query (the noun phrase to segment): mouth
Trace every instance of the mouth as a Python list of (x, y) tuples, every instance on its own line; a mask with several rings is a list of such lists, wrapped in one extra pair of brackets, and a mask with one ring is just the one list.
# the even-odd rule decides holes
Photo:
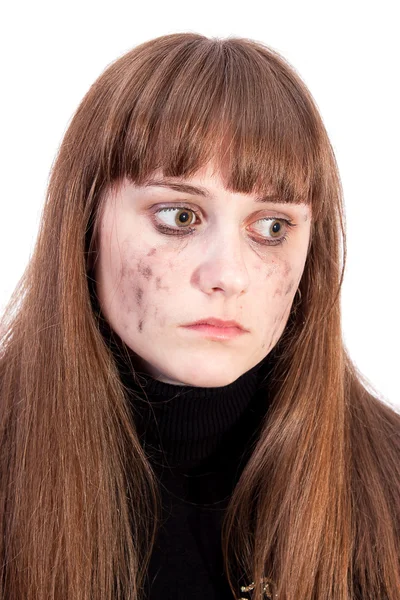
[(248, 332), (242, 325), (233, 320), (225, 321), (214, 318), (208, 318), (206, 319), (202, 319), (193, 323), (182, 325), (186, 329), (199, 333), (208, 338), (217, 341), (229, 340), (245, 333)]
[(191, 327), (195, 326), (206, 325), (218, 328), (235, 328), (244, 331), (249, 331), (244, 328), (241, 324), (233, 320), (223, 320), (212, 317), (208, 318), (205, 318), (189, 324), (185, 324), (184, 327)]

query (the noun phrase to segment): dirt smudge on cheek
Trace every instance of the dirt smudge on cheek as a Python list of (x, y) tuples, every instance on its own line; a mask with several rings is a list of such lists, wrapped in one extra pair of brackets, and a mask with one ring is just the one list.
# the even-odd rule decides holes
[(132, 327), (132, 319), (136, 325), (137, 331), (142, 333), (145, 323), (146, 309), (143, 308), (145, 297), (148, 292), (148, 288), (152, 273), (151, 268), (140, 259), (139, 260), (134, 256), (130, 256), (127, 251), (122, 257), (120, 273), (120, 283), (121, 289), (122, 309), (128, 318), (128, 323), (126, 328)]
[[(171, 288), (167, 284), (169, 269), (173, 270), (174, 266), (172, 259), (165, 264), (165, 260), (160, 261), (161, 255), (153, 258), (146, 258), (156, 255), (159, 249), (154, 247), (149, 249), (143, 254), (137, 255), (127, 246), (122, 257), (121, 270), (121, 282), (124, 293), (123, 310), (128, 318), (129, 327), (134, 327), (138, 334), (145, 334), (150, 329), (165, 326), (166, 316), (162, 317), (163, 313), (161, 304), (162, 300), (158, 300), (161, 293), (171, 293)], [(161, 275), (156, 274), (161, 272)]]
[(165, 315), (158, 318), (159, 308), (158, 306), (155, 306), (153, 315), (154, 321), (155, 323), (156, 321), (156, 325), (162, 327), (165, 325), (166, 321)]
[(286, 278), (288, 277), (292, 270), (292, 267), (289, 261), (285, 261), (283, 267), (283, 277)]
[(295, 282), (292, 280), (287, 287), (285, 291), (285, 296), (287, 296), (293, 290)]
[(137, 332), (142, 333), (146, 325), (146, 318), (147, 312), (146, 308), (142, 308), (136, 313), (137, 323)]
[(162, 278), (159, 276), (158, 275), (155, 279), (156, 289), (159, 290), (163, 290), (168, 291), (171, 289), (167, 286), (163, 286), (162, 283)]
[(151, 267), (143, 263), (140, 259), (137, 265), (137, 269), (138, 273), (148, 281), (151, 279), (153, 273)]
[(273, 293), (272, 298), (288, 295), (293, 288), (294, 280), (292, 280), (287, 284), (287, 280), (292, 271), (292, 266), (289, 260), (284, 260), (278, 268), (274, 262), (275, 268), (269, 270), (267, 274), (267, 279), (273, 273), (278, 273), (278, 282), (274, 292)]
[(138, 286), (136, 289), (135, 294), (135, 298), (138, 305), (139, 306), (141, 306), (143, 297), (143, 290), (142, 288)]
[[(182, 251), (186, 249), (189, 244), (189, 240), (187, 239), (180, 239), (176, 236), (178, 239), (176, 240), (178, 243), (177, 251), (177, 255), (179, 255)], [(191, 235), (187, 236), (190, 237), (190, 236)]]
[(273, 323), (273, 327), (268, 346), (267, 354), (274, 347), (280, 338), (284, 331), (289, 317), (292, 304), (291, 300), (285, 304), (284, 308), (277, 313), (274, 318)]
[(270, 277), (274, 275), (279, 271), (279, 267), (277, 263), (273, 260), (269, 262), (265, 277), (265, 279), (269, 279)]

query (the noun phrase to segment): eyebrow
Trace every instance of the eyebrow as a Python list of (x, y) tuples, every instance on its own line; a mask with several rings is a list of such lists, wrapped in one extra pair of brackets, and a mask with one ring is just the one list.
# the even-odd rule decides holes
[[(203, 187), (185, 183), (169, 182), (167, 180), (155, 179), (149, 179), (144, 185), (144, 187), (155, 187), (168, 188), (178, 192), (200, 196), (209, 199), (209, 200), (213, 198), (212, 194), (207, 189)], [(285, 202), (276, 195), (272, 194), (272, 195), (257, 196), (254, 202), (261, 203), (273, 202), (278, 203), (286, 204), (289, 202)]]

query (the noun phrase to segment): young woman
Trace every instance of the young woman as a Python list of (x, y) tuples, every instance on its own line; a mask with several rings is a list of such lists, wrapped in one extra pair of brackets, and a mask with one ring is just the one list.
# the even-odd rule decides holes
[(346, 254), (340, 181), (332, 148), (310, 92), (283, 58), (265, 46), (246, 39), (210, 39), (193, 33), (167, 35), (142, 44), (109, 66), (87, 93), (69, 126), (53, 169), (42, 224), (33, 256), (3, 318), (0, 369), (1, 428), (0, 433), (1, 598), (9, 600), (92, 600), (274, 598), (281, 600), (398, 600), (400, 593), (400, 415), (369, 393), (343, 345), (340, 315), (340, 291)]

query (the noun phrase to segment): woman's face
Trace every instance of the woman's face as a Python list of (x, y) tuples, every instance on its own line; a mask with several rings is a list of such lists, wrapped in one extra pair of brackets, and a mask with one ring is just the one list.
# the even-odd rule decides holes
[[(226, 189), (219, 173), (214, 173), (210, 165), (189, 179), (163, 178), (161, 171), (154, 173), (148, 184), (138, 187), (125, 179), (116, 194), (107, 196), (100, 222), (98, 245), (99, 254), (95, 269), (96, 288), (102, 312), (111, 327), (136, 355), (135, 367), (166, 383), (204, 387), (216, 387), (228, 385), (261, 361), (273, 348), (284, 331), (294, 297), (304, 269), (310, 237), (311, 213), (308, 205), (276, 203), (265, 197), (262, 202), (257, 196), (231, 192)], [(184, 325), (211, 318), (225, 320), (236, 320), (245, 330), (231, 337), (221, 337), (218, 329), (192, 329)]]

